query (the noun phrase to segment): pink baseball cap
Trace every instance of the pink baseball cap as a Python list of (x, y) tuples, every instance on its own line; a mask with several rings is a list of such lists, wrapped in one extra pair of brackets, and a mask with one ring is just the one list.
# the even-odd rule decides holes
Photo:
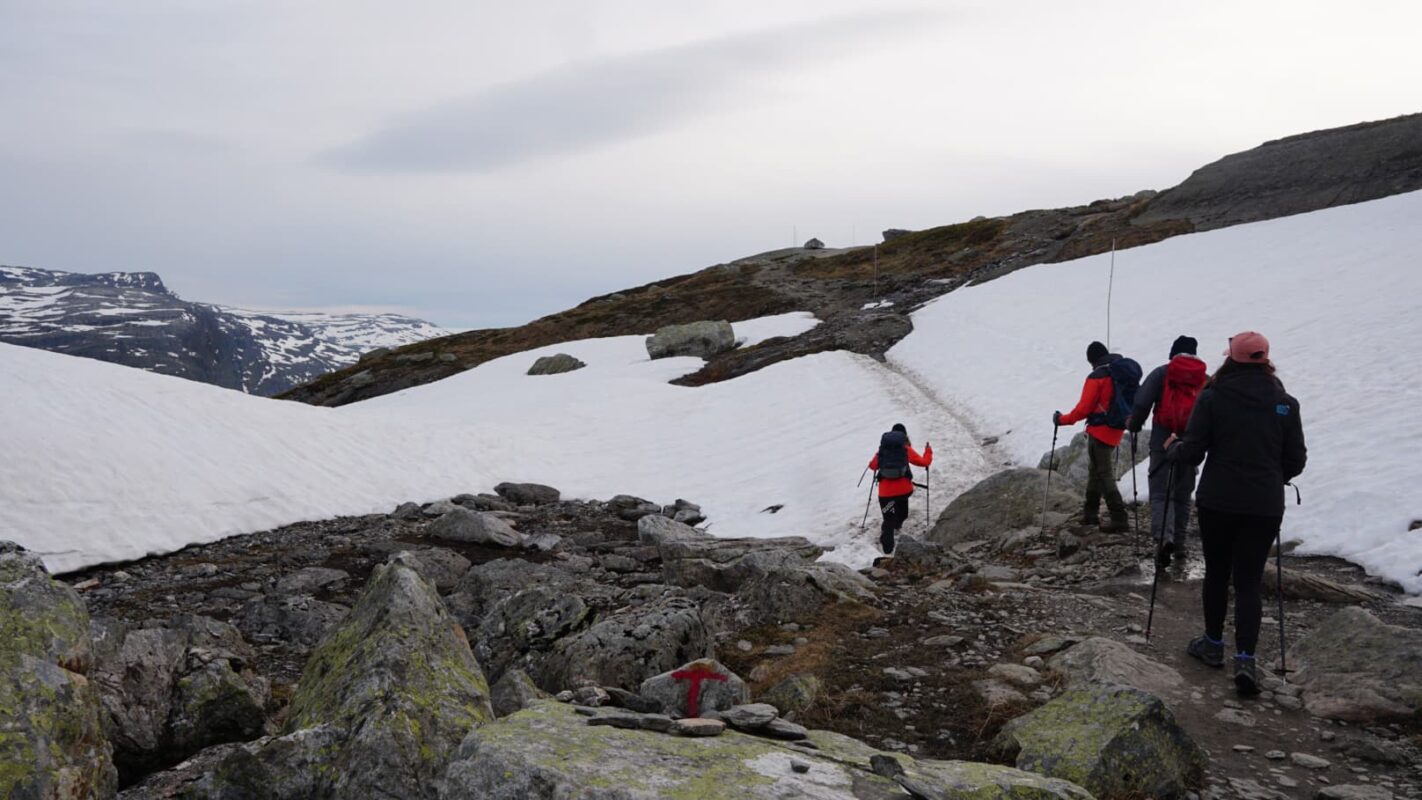
[(1269, 343), (1266, 337), (1258, 332), (1250, 331), (1245, 331), (1230, 337), (1228, 347), (1223, 355), (1228, 356), (1231, 360), (1242, 363), (1267, 363), (1269, 359)]

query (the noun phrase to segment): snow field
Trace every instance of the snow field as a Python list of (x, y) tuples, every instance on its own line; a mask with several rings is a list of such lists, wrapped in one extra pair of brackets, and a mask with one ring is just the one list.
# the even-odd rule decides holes
[[(1409, 521), (1422, 518), (1422, 321), (1417, 302), (1422, 294), (1422, 192), (1177, 238), (1116, 253), (1110, 348), (1138, 360), (1146, 372), (1164, 362), (1176, 335), (1193, 335), (1212, 371), (1220, 365), (1229, 335), (1255, 329), (1270, 338), (1271, 356), (1288, 391), (1299, 399), (1310, 463), (1298, 480), (1304, 505), (1295, 505), (1290, 491), (1283, 535), (1303, 540), (1302, 552), (1339, 555), (1403, 585), (1410, 593), (1422, 592), (1422, 532), (1408, 532)], [(1110, 256), (1103, 255), (1023, 270), (942, 296), (914, 314), (915, 332), (889, 351), (889, 359), (965, 413), (980, 435), (1002, 435), (1001, 445), (1018, 461), (1034, 466), (1050, 444), (1052, 410), (1069, 410), (1077, 400), (1087, 371), (1086, 344), (1106, 338), (1106, 301)]]

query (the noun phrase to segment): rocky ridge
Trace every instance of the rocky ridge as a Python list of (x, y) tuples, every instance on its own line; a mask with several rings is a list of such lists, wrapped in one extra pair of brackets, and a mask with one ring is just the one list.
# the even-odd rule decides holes
[(1230, 156), (1199, 170), (1179, 186), (1162, 192), (1148, 191), (1074, 207), (1028, 211), (912, 232), (891, 229), (875, 248), (794, 247), (768, 252), (599, 297), (517, 328), (471, 331), (419, 344), (325, 375), (282, 396), (317, 405), (343, 405), (441, 379), (502, 356), (582, 338), (647, 334), (662, 327), (711, 320), (734, 322), (791, 311), (812, 311), (823, 323), (807, 333), (711, 354), (705, 367), (677, 381), (692, 386), (724, 380), (791, 358), (839, 349), (878, 358), (913, 329), (908, 314), (922, 304), (967, 283), (988, 280), (1027, 266), (1058, 262), (1157, 242), (1175, 235), (1327, 208), (1422, 189), (1422, 164), (1417, 146), (1420, 114), (1294, 136)]

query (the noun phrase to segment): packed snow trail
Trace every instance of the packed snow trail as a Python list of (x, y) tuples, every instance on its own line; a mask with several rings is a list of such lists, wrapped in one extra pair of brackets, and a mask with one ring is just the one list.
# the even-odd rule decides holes
[[(1163, 362), (1176, 335), (1194, 335), (1211, 370), (1219, 367), (1228, 336), (1250, 328), (1266, 334), (1284, 386), (1300, 401), (1310, 460), (1299, 480), (1304, 505), (1289, 496), (1283, 535), (1302, 540), (1301, 552), (1342, 556), (1415, 592), (1422, 592), (1422, 536), (1407, 529), (1422, 513), (1422, 384), (1415, 377), (1422, 368), (1422, 316), (1416, 302), (1422, 295), (1422, 191), (1375, 201), (1170, 239), (1116, 253), (1112, 349), (1137, 359), (1147, 371)], [(914, 332), (889, 351), (888, 358), (922, 377), (953, 406), (970, 410), (974, 428), (1002, 435), (1001, 444), (1015, 461), (1033, 466), (1050, 443), (1052, 410), (1066, 410), (1077, 401), (1086, 372), (1085, 347), (1092, 339), (1104, 339), (1109, 255), (1026, 269), (942, 296), (913, 314)], [(1063, 438), (1082, 429), (1062, 430)]]

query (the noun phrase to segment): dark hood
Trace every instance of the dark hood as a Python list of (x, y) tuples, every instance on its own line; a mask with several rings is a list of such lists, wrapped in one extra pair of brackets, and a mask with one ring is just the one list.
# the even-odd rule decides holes
[(1260, 408), (1272, 407), (1286, 397), (1282, 383), (1263, 367), (1243, 366), (1235, 370), (1216, 377), (1213, 387), (1216, 392), (1249, 407)]

